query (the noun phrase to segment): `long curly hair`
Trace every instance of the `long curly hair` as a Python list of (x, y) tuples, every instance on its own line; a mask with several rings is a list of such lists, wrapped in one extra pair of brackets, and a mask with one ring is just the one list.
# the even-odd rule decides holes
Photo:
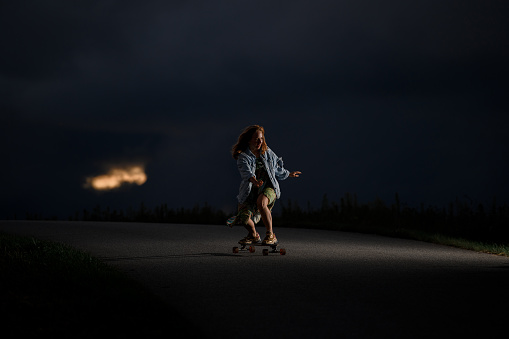
[(265, 132), (263, 127), (258, 125), (252, 125), (245, 128), (238, 138), (237, 142), (232, 148), (231, 152), (234, 159), (237, 159), (239, 155), (249, 147), (249, 142), (253, 136), (256, 132), (261, 131), (263, 136), (262, 144), (260, 154), (264, 154), (267, 151), (268, 147), (266, 143), (265, 136)]

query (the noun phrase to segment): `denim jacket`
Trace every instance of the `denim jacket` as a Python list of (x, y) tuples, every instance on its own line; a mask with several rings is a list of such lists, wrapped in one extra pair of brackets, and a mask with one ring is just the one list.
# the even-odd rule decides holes
[[(251, 191), (253, 184), (248, 180), (252, 177), (256, 177), (255, 173), (256, 169), (256, 157), (248, 148), (238, 156), (237, 165), (242, 179), (239, 190), (239, 194), (237, 197), (239, 204), (244, 203)], [(279, 199), (281, 194), (278, 180), (284, 180), (289, 177), (290, 172), (284, 168), (282, 158), (279, 158), (269, 147), (266, 152), (261, 157), (275, 191), (277, 199)]]

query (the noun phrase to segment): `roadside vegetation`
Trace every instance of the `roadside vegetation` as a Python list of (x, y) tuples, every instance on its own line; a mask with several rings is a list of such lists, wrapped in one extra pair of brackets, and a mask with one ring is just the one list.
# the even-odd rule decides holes
[(95, 336), (132, 337), (173, 337), (177, 333), (189, 333), (189, 327), (179, 314), (171, 309), (139, 283), (127, 277), (118, 271), (86, 253), (74, 249), (66, 245), (24, 237), (0, 233), (0, 309), (2, 322), (1, 335), (7, 338), (16, 336), (25, 337), (47, 336), (58, 337), (91, 338)]
[[(509, 204), (498, 205), (495, 198), (488, 204), (476, 202), (465, 196), (463, 200), (457, 199), (442, 207), (421, 205), (417, 208), (411, 207), (400, 201), (399, 194), (395, 194), (394, 201), (388, 204), (380, 199), (365, 203), (358, 202), (356, 195), (347, 193), (338, 202), (330, 201), (324, 194), (320, 208), (314, 208), (309, 203), (303, 208), (295, 201), (288, 200), (279, 202), (281, 212), (274, 215), (274, 222), (277, 227), (309, 228), (368, 233), (426, 241), (489, 253), (508, 255), (509, 239)], [(234, 212), (228, 213), (215, 209), (207, 204), (195, 206), (189, 209), (182, 208), (174, 209), (163, 204), (150, 208), (142, 202), (138, 208), (129, 207), (125, 210), (114, 210), (97, 206), (91, 210), (84, 210), (69, 217), (68, 220), (91, 221), (176, 223), (189, 224), (223, 224)], [(38, 215), (27, 215), (25, 219), (45, 219)]]
[(418, 208), (413, 208), (401, 203), (397, 193), (392, 204), (388, 205), (380, 199), (364, 204), (358, 203), (356, 196), (347, 193), (338, 203), (329, 201), (326, 194), (323, 198), (321, 208), (317, 209), (302, 209), (297, 203), (290, 201), (283, 205), (282, 212), (278, 218), (279, 224), (284, 226), (314, 228), (377, 234), (387, 236), (412, 239), (499, 255), (509, 256), (509, 205), (497, 205), (495, 198), (489, 207), (485, 207), (482, 203), (475, 203), (468, 198), (462, 201), (458, 199), (454, 202), (449, 203), (446, 207), (426, 206), (422, 205)]

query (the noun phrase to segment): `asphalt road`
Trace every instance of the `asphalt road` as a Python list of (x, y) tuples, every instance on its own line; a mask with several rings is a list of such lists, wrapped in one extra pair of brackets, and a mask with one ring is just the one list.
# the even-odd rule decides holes
[(220, 226), (122, 223), (64, 222), (0, 222), (0, 231), (25, 235), (66, 243), (88, 252), (140, 280), (212, 337), (242, 336), (248, 338), (262, 337), (299, 338), (318, 336), (328, 338), (445, 338), (475, 335), (498, 335), (507, 333), (509, 290), (509, 258), (496, 256), (414, 241), (351, 233), (294, 229), (276, 229), (276, 233), (287, 254), (263, 256), (260, 247), (253, 253), (232, 254), (232, 248), (245, 234), (245, 229)]

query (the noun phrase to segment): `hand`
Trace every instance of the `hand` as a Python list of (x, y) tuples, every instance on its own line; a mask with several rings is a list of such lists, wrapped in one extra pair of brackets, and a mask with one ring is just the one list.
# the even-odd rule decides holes
[(289, 175), (289, 177), (299, 177), (300, 174), (303, 174), (299, 171), (293, 171), (295, 172), (291, 172)]
[(264, 180), (260, 180), (258, 181), (255, 177), (251, 177), (253, 178), (250, 178), (250, 180), (254, 186), (258, 188), (262, 186), (264, 182), (262, 181)]

